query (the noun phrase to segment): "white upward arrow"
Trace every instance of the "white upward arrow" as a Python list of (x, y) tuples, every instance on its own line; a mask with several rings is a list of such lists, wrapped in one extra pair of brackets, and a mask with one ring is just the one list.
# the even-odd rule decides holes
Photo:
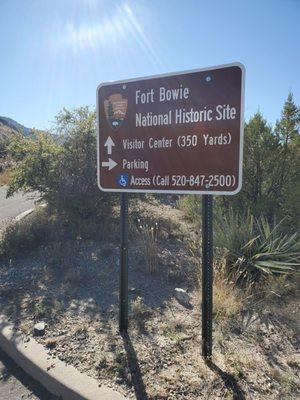
[(110, 158), (109, 159), (108, 161), (103, 161), (102, 163), (102, 167), (108, 167), (108, 169), (109, 171), (114, 168), (117, 164), (115, 161)]
[(115, 144), (111, 138), (110, 136), (109, 136), (106, 141), (104, 145), (106, 148), (107, 146), (107, 151), (108, 155), (111, 155), (112, 153), (112, 147), (116, 145)]

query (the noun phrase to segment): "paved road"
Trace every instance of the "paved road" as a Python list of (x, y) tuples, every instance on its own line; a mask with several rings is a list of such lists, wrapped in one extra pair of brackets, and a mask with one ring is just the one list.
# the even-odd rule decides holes
[(57, 397), (49, 393), (35, 381), (29, 376), (20, 369), (5, 353), (0, 350), (0, 400), (20, 400), (24, 399), (37, 400), (58, 400)]
[[(57, 400), (55, 396), (51, 395), (17, 366), (7, 355), (0, 350), (0, 400), (20, 400), (24, 399), (39, 400)], [(33, 196), (18, 194), (6, 200), (6, 187), (0, 187), (0, 230), (8, 222), (19, 214), (33, 207), (34, 205), (34, 200), (38, 196)]]
[(25, 195), (18, 193), (12, 197), (6, 199), (6, 192), (7, 188), (3, 186), (0, 189), (0, 227), (19, 214), (33, 207), (34, 205), (34, 201), (39, 197), (36, 195)]

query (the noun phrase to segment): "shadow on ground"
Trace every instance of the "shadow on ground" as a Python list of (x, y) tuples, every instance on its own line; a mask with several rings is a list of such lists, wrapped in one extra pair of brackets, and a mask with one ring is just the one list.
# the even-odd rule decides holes
[(142, 375), (137, 357), (136, 353), (129, 335), (124, 333), (122, 336), (127, 358), (128, 366), (130, 371), (132, 384), (133, 384), (135, 395), (137, 400), (148, 400), (148, 398), (143, 380)]
[[(80, 241), (60, 243), (42, 247), (26, 256), (0, 260), (0, 300), (2, 310), (6, 315), (10, 315), (16, 325), (29, 316), (36, 320), (42, 319), (50, 321), (54, 319), (61, 313), (71, 310), (78, 313), (84, 312), (92, 318), (99, 317), (105, 324), (112, 314), (116, 314), (118, 306), (119, 278), (119, 241), (111, 241), (108, 236), (107, 241), (97, 242), (88, 242)], [(130, 289), (129, 302), (141, 296), (146, 306), (156, 309), (164, 308), (166, 301), (172, 297), (178, 282), (169, 279), (168, 256), (173, 253), (176, 259), (176, 251), (171, 248), (177, 244), (170, 241), (168, 255), (160, 263), (161, 269), (157, 275), (150, 275), (147, 268), (147, 264), (141, 250), (136, 243), (132, 243), (129, 253), (129, 285)], [(186, 255), (182, 255), (180, 262), (184, 262)], [(170, 258), (170, 263), (174, 262)]]
[(217, 375), (221, 378), (225, 385), (227, 389), (231, 392), (233, 396), (233, 400), (242, 400), (246, 399), (242, 390), (239, 386), (236, 380), (233, 375), (228, 373), (224, 371), (214, 363), (212, 361), (208, 360), (207, 362), (206, 360), (206, 365)]
[(29, 398), (33, 400), (58, 400), (58, 397), (54, 396), (48, 392), (28, 375), (19, 367), (15, 363), (12, 359), (11, 359), (0, 349), (0, 372), (1, 376), (0, 387), (0, 399), (18, 400), (22, 398)]

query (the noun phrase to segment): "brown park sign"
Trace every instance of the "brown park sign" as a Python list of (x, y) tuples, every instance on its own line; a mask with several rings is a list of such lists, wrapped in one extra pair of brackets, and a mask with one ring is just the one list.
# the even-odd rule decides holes
[(98, 183), (101, 190), (111, 192), (147, 192), (168, 193), (235, 194), (241, 189), (242, 181), (244, 74), (244, 66), (238, 63), (228, 65), (203, 69), (102, 84), (97, 89), (98, 136)]

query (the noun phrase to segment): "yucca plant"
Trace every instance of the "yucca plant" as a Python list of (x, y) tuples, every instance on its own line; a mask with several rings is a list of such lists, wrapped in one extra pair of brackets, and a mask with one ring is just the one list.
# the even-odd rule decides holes
[(256, 219), (249, 213), (245, 218), (234, 214), (232, 210), (226, 216), (218, 217), (215, 232), (215, 243), (217, 246), (225, 249), (225, 260), (229, 278), (234, 273), (239, 275), (239, 281), (246, 281), (250, 282), (257, 281), (264, 275), (269, 274), (283, 274), (300, 272), (300, 242), (296, 233), (291, 235), (282, 233), (281, 227), (283, 221), (272, 225), (263, 217)]

